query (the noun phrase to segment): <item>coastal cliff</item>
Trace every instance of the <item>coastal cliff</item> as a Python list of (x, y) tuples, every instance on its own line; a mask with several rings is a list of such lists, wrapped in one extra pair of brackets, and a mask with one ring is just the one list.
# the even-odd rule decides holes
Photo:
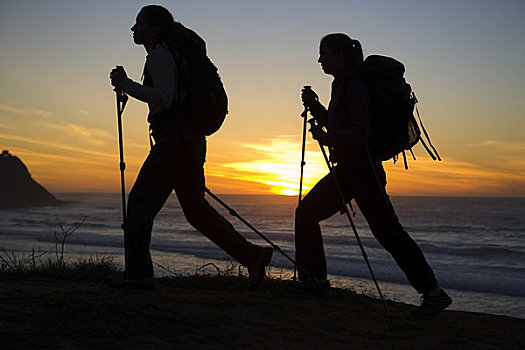
[(33, 179), (28, 169), (22, 161), (17, 157), (12, 155), (5, 149), (0, 156), (0, 209), (7, 209), (37, 206), (51, 206), (60, 205), (62, 202), (58, 200), (42, 186)]

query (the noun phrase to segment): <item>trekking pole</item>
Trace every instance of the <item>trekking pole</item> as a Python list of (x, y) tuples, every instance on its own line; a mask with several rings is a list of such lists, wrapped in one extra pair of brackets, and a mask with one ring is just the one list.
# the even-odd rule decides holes
[[(305, 162), (305, 155), (307, 120), (308, 109), (305, 105), (304, 111), (300, 114), (303, 119), (302, 143), (301, 159), (300, 166), (300, 179), (298, 199), (298, 205), (300, 205), (302, 200), (302, 190), (303, 178)], [(293, 278), (294, 282), (297, 279), (296, 274), (296, 267), (294, 264), (294, 271)], [(305, 89), (310, 89), (310, 86), (304, 86)]]
[[(303, 119), (302, 143), (301, 159), (300, 166), (300, 179), (298, 199), (298, 205), (300, 205), (302, 200), (302, 188), (303, 182), (304, 166), (306, 165), (305, 160), (306, 133), (307, 129), (307, 123), (308, 107), (305, 106), (304, 111), (300, 114)], [(305, 85), (303, 88), (306, 90), (312, 91), (311, 86)], [(294, 264), (294, 271), (293, 280), (296, 280), (296, 267)]]
[[(362, 253), (362, 255), (367, 265), (379, 295), (381, 299), (385, 309), (386, 314), (389, 319), (390, 323), (392, 323), (392, 316), (384, 298), (370, 263), (366, 252), (356, 229), (355, 225), (353, 221), (350, 213), (347, 207), (347, 202), (344, 194), (340, 186), (338, 181), (334, 170), (328, 158), (325, 150), (323, 146), (319, 140), (318, 142), (328, 168), (331, 175), (334, 180), (337, 189), (340, 195), (342, 202), (343, 207), (352, 228), (354, 235)], [(316, 125), (315, 119), (311, 119), (309, 122), (312, 126)]]
[(209, 195), (226, 209), (228, 210), (231, 215), (236, 217), (248, 227), (258, 235), (270, 245), (271, 245), (273, 249), (279, 252), (286, 258), (297, 268), (309, 275), (314, 281), (319, 282), (310, 272), (303, 268), (293, 259), (287, 254), (278, 246), (266, 237), (259, 231), (242, 217), (233, 209), (230, 207), (217, 196), (211, 192), (208, 188), (205, 187), (205, 192)]
[[(122, 229), (126, 229), (125, 228), (127, 222), (126, 209), (125, 184), (124, 172), (126, 167), (124, 160), (123, 146), (122, 125), (122, 114), (128, 99), (128, 96), (122, 91), (115, 88), (114, 90), (116, 95), (117, 115), (118, 128), (119, 146), (120, 163), (121, 185), (122, 200), (123, 218)], [(117, 69), (121, 69), (123, 67), (117, 66)]]
[[(300, 204), (302, 199), (302, 190), (303, 178), (305, 162), (305, 156), (306, 136), (308, 107), (305, 106), (304, 111), (300, 114), (303, 119), (302, 143), (301, 159), (300, 168), (300, 182), (299, 187), (298, 204)], [(311, 86), (304, 86), (304, 89), (311, 90)]]

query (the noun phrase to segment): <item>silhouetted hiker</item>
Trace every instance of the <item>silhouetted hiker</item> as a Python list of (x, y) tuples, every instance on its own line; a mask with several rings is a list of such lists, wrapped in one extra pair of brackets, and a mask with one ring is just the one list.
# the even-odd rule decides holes
[[(330, 148), (330, 158), (336, 165), (334, 169), (338, 182), (348, 201), (354, 199), (367, 221), (373, 234), (382, 246), (388, 251), (405, 274), (409, 282), (423, 297), (422, 305), (413, 312), (413, 316), (420, 319), (429, 319), (450, 305), (452, 299), (439, 287), (433, 272), (419, 248), (403, 228), (389, 200), (385, 197), (386, 175), (380, 160), (368, 158), (367, 148), (371, 127), (371, 107), (367, 88), (358, 76), (363, 60), (361, 44), (344, 34), (329, 34), (321, 40), (319, 62), (324, 72), (334, 77), (331, 93), (331, 99), (327, 110), (318, 100), (317, 95), (310, 89), (302, 89), (302, 102), (319, 124), (311, 127), (312, 137)], [(296, 211), (295, 230), (296, 255), (297, 263), (310, 272), (316, 279), (312, 279), (299, 269), (299, 288), (307, 292), (316, 293), (326, 293), (330, 285), (327, 276), (325, 256), (321, 231), (319, 222), (328, 218), (341, 210), (341, 198), (333, 178), (329, 173), (316, 184), (301, 202)]]
[(129, 195), (125, 233), (126, 266), (124, 274), (109, 278), (108, 283), (115, 287), (148, 288), (152, 287), (154, 273), (149, 249), (153, 220), (174, 189), (188, 222), (239, 262), (248, 267), (251, 291), (256, 288), (265, 275), (265, 267), (269, 262), (273, 252), (271, 248), (263, 248), (249, 242), (234, 229), (232, 225), (215, 210), (204, 198), (205, 182), (203, 165), (205, 161), (206, 145), (205, 136), (185, 113), (184, 103), (188, 93), (188, 84), (196, 83), (184, 75), (187, 51), (196, 40), (201, 47), (191, 52), (191, 59), (206, 59), (205, 42), (193, 32), (174, 20), (170, 12), (161, 6), (151, 5), (141, 9), (131, 30), (136, 44), (143, 45), (147, 52), (143, 85), (128, 78), (123, 69), (113, 69), (110, 75), (112, 85), (133, 97), (148, 104), (151, 135), (155, 142), (139, 173), (135, 183)]

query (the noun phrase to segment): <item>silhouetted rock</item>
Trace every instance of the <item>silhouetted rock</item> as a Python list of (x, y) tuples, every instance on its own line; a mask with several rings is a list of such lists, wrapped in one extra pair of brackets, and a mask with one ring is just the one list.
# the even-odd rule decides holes
[(27, 168), (19, 158), (10, 154), (6, 149), (0, 156), (0, 209), (17, 208), (35, 206), (51, 206), (63, 204), (58, 200), (43, 187), (32, 178)]

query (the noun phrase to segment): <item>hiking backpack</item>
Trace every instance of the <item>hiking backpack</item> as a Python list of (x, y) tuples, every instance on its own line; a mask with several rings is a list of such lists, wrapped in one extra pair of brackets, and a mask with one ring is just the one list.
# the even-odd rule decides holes
[(184, 123), (193, 130), (205, 135), (209, 136), (216, 132), (222, 125), (228, 112), (227, 107), (228, 102), (226, 93), (216, 66), (212, 62), (207, 55), (204, 40), (191, 30), (187, 29), (189, 36), (183, 50), (183, 55), (176, 58), (177, 63), (181, 72), (181, 82), (186, 95), (182, 100), (182, 107), (184, 118)]
[[(405, 69), (402, 63), (392, 58), (378, 55), (370, 55), (364, 60), (361, 76), (369, 91), (372, 109), (372, 120), (371, 135), (369, 143), (369, 149), (372, 157), (379, 159), (383, 161), (393, 159), (395, 163), (401, 153), (403, 157), (406, 170), (408, 168), (405, 152), (409, 150), (415, 160), (412, 148), (420, 141), (433, 160), (441, 160), (428, 135), (423, 125), (416, 105), (418, 101), (410, 86), (403, 77)], [(432, 149), (431, 151), (421, 136), (421, 129)], [(419, 120), (419, 127), (414, 115), (415, 110)]]
[(183, 126), (187, 127), (200, 134), (209, 136), (216, 132), (222, 125), (228, 112), (228, 102), (227, 95), (216, 67), (209, 58), (206, 53), (205, 41), (192, 30), (184, 27), (184, 35), (176, 42), (171, 43), (174, 49), (169, 49), (178, 67), (179, 89), (178, 102), (173, 104), (171, 108), (161, 111), (148, 119), (151, 129), (166, 130)]

